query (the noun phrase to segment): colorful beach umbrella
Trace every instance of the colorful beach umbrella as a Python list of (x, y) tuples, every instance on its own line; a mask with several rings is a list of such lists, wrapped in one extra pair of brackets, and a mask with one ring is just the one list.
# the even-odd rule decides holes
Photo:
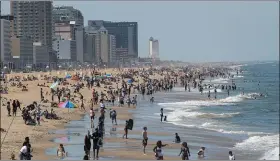
[(59, 103), (58, 107), (63, 108), (74, 108), (79, 107), (77, 105), (70, 101), (65, 101), (67, 102), (63, 102)]

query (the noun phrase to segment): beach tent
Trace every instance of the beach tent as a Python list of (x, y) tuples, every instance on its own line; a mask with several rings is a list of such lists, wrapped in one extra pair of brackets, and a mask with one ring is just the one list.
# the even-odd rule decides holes
[(112, 77), (112, 75), (110, 74), (105, 74), (107, 75), (103, 75), (108, 78)]
[(73, 77), (69, 74), (67, 74), (65, 78), (69, 79), (69, 78)]
[(130, 79), (126, 82), (129, 84), (132, 84), (133, 83), (132, 79)]

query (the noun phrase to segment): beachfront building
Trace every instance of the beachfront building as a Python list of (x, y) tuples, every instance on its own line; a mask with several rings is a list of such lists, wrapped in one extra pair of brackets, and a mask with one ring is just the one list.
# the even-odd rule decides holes
[(77, 56), (76, 53), (76, 41), (74, 40), (70, 40), (58, 39), (54, 41), (53, 42), (53, 50), (55, 50), (59, 56), (58, 58), (60, 62), (71, 63), (77, 62), (76, 61)]
[(96, 52), (97, 64), (100, 66), (109, 65), (109, 45), (110, 41), (108, 32), (104, 27), (100, 27), (102, 28), (99, 28), (97, 33), (96, 36), (95, 46)]
[(73, 21), (75, 21), (75, 26), (84, 26), (84, 18), (80, 10), (76, 9), (71, 6), (54, 6), (52, 11), (54, 23), (63, 23)]
[(54, 28), (54, 37), (57, 38), (65, 40), (75, 40), (75, 22), (73, 21), (68, 21), (70, 22), (65, 22), (55, 23)]
[(114, 35), (109, 35), (109, 58), (110, 58), (109, 62), (111, 62), (108, 64), (112, 67), (116, 67), (118, 65), (117, 61), (116, 48), (116, 39)]
[(71, 6), (55, 6), (52, 11), (54, 23), (54, 35), (57, 36), (61, 36), (62, 39), (67, 40), (75, 40), (76, 44), (76, 56), (75, 60), (80, 63), (84, 63), (84, 28), (83, 30), (84, 24), (84, 19), (81, 11), (76, 9)]
[(33, 41), (31, 37), (20, 37), (15, 36), (11, 37), (11, 54), (13, 58), (14, 63), (16, 68), (21, 68), (32, 67), (33, 65)]
[(79, 28), (78, 26), (75, 30), (75, 34), (76, 46), (76, 53), (77, 57), (76, 59), (79, 63), (83, 63), (84, 61), (84, 54), (85, 42), (84, 44), (85, 40), (84, 42), (85, 38), (85, 32), (83, 27), (81, 25)]
[(52, 55), (52, 50), (51, 50), (46, 46), (44, 45), (40, 42), (33, 42), (33, 64), (36, 64), (36, 67), (39, 68), (46, 68), (48, 66), (50, 67), (54, 65), (51, 65), (56, 63), (54, 62), (48, 61), (51, 59)]
[(152, 37), (149, 39), (149, 57), (153, 59), (159, 59), (159, 41), (155, 39)]
[(94, 63), (95, 65), (102, 66), (110, 66), (111, 59), (110, 56), (112, 55), (114, 59), (115, 55), (115, 47), (116, 41), (114, 36), (109, 34), (108, 35), (108, 31), (104, 26), (98, 27), (94, 27), (88, 26), (86, 27), (85, 28), (85, 57), (87, 62)]
[(136, 22), (115, 22), (99, 20), (89, 20), (88, 22), (88, 26), (95, 27), (99, 27), (99, 29), (102, 25), (107, 30), (109, 35), (114, 35), (116, 38), (116, 48), (126, 48), (128, 49), (128, 53), (126, 53), (132, 57), (137, 58), (138, 56), (138, 23)]
[(11, 60), (11, 47), (10, 30), (10, 20), (0, 19), (0, 44), (1, 62), (1, 68), (3, 68), (5, 64), (7, 68), (8, 67), (7, 65)]
[(50, 50), (52, 47), (52, 29), (53, 25), (52, 8), (52, 1), (11, 1), (10, 9), (12, 17), (13, 16), (14, 16), (13, 27), (13, 31), (15, 36), (23, 36), (25, 35), (30, 36), (33, 40), (33, 42), (41, 42), (41, 44), (47, 46)]
[(41, 67), (45, 66), (45, 64), (49, 65), (56, 62), (52, 48), (53, 21), (52, 10), (52, 1), (11, 1), (10, 10), (11, 14), (14, 18), (13, 23), (12, 21), (13, 35), (20, 37), (30, 36), (33, 42), (33, 56), (33, 62), (36, 62), (36, 66)]

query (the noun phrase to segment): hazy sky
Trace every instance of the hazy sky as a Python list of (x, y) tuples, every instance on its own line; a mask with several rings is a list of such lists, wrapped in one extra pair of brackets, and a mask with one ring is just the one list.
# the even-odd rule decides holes
[[(115, 2), (71, 1), (55, 1), (53, 5), (71, 5), (82, 11), (85, 19), (85, 25), (87, 21), (93, 19), (117, 21), (138, 21), (139, 53), (141, 57), (148, 55), (148, 39), (152, 36), (159, 40), (160, 52), (161, 59), (167, 59), (189, 61), (195, 62), (202, 61), (238, 61), (242, 60), (246, 61), (253, 60), (279, 60), (279, 2), (255, 2), (235, 1), (224, 2), (218, 1), (214, 2), (175, 2), (159, 1), (150, 2), (146, 1), (140, 2), (133, 2), (123, 1)], [(2, 8), (3, 12), (9, 12), (8, 2), (4, 2)]]

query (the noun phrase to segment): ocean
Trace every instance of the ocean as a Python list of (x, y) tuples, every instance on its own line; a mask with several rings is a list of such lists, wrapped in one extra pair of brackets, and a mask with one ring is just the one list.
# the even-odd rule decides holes
[[(172, 91), (165, 93), (158, 92), (154, 95), (155, 101), (152, 105), (149, 101), (149, 95), (143, 98), (139, 94), (137, 110), (131, 110), (134, 118), (134, 130), (141, 131), (144, 126), (148, 126), (148, 132), (167, 132), (172, 134), (169, 136), (155, 136), (149, 135), (149, 139), (154, 141), (161, 140), (164, 142), (172, 142), (175, 133), (178, 133), (183, 141), (187, 141), (192, 155), (190, 160), (198, 160), (196, 154), (200, 147), (206, 147), (205, 155), (205, 159), (216, 160), (228, 160), (228, 151), (233, 151), (237, 160), (264, 160), (279, 160), (279, 62), (268, 62), (264, 63), (248, 63), (238, 66), (232, 67), (241, 69), (243, 72), (234, 76), (233, 80), (239, 88), (235, 91), (231, 91), (228, 97), (227, 92), (218, 89), (217, 100), (208, 100), (206, 90), (202, 95), (195, 89), (191, 89), (191, 92), (186, 92), (183, 87), (176, 86)], [(90, 125), (90, 120), (87, 114), (81, 121), (73, 121), (63, 130), (54, 131), (55, 133), (64, 134), (67, 136), (53, 140), (54, 142), (68, 144), (65, 148), (70, 155), (67, 159), (71, 160), (76, 159), (81, 159), (83, 156), (83, 139)], [(205, 80), (205, 84), (224, 84), (231, 83), (232, 79), (218, 78)], [(133, 148), (119, 143), (104, 143), (104, 147), (108, 150), (113, 150), (119, 147)], [(111, 121), (106, 118), (105, 127), (106, 132), (105, 137), (122, 137), (119, 134), (115, 135), (110, 134)], [(166, 147), (163, 155), (177, 157), (179, 150), (169, 149)], [(160, 109), (164, 108), (164, 113), (167, 117), (167, 122), (160, 123)], [(46, 149), (46, 153), (50, 155), (55, 155), (56, 148)], [(141, 133), (138, 135), (129, 135), (129, 138), (141, 139)], [(113, 155), (103, 159), (116, 159)], [(118, 121), (118, 123), (123, 125), (124, 121)], [(214, 93), (213, 88), (209, 92)]]
[[(202, 129), (212, 130), (234, 138), (239, 142), (236, 142), (231, 150), (239, 152), (235, 155), (243, 155), (242, 158), (247, 159), (267, 159), (279, 160), (279, 62), (268, 62), (266, 63), (254, 63), (238, 66), (243, 72), (233, 78), (234, 81), (240, 89), (235, 92), (230, 91), (230, 96), (228, 96), (226, 91), (218, 90), (218, 100), (210, 101), (206, 99), (208, 91), (205, 91), (205, 100), (190, 100), (172, 101), (169, 94), (169, 100), (157, 104), (164, 108), (168, 117), (168, 122), (175, 125), (179, 126), (194, 127)], [(231, 83), (232, 80), (223, 78), (217, 78), (217, 79), (205, 81), (216, 84), (224, 84)], [(184, 88), (174, 88), (179, 93), (185, 93)], [(261, 93), (265, 97), (259, 97)], [(240, 94), (244, 90), (244, 95)], [(173, 97), (177, 97), (175, 93)]]

